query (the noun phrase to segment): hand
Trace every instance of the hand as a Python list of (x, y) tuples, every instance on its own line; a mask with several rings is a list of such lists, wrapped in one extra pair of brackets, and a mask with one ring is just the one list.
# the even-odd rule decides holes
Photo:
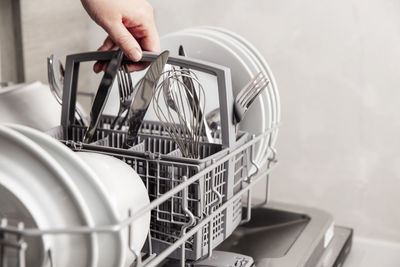
[[(83, 5), (91, 18), (105, 30), (109, 35), (102, 46), (98, 49), (100, 51), (121, 49), (132, 61), (136, 62), (140, 60), (142, 56), (142, 50), (157, 52), (160, 50), (160, 44), (154, 18), (153, 9), (149, 3), (145, 0), (81, 0)], [(104, 63), (97, 62), (94, 67), (94, 71), (99, 72), (107, 67)], [(130, 66), (130, 70), (141, 69), (144, 65)]]

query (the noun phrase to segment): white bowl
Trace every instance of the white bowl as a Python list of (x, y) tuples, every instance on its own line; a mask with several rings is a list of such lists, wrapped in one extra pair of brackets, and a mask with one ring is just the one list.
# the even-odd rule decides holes
[[(121, 220), (127, 219), (130, 209), (133, 214), (150, 203), (147, 190), (139, 175), (126, 163), (114, 157), (104, 155), (96, 153), (81, 152), (77, 152), (78, 156), (94, 170), (108, 192), (108, 197), (113, 207), (117, 210)], [(132, 232), (131, 247), (136, 251), (140, 252), (146, 240), (149, 231), (150, 223), (150, 210), (132, 224)], [(128, 259), (128, 265), (134, 258), (133, 253)], [(126, 237), (128, 237), (128, 232), (124, 231)]]
[(61, 107), (52, 95), (48, 86), (38, 82), (33, 82), (35, 83), (18, 85), (3, 88), (0, 92), (0, 123), (14, 123), (29, 126), (39, 130), (44, 131), (59, 125), (61, 120)]

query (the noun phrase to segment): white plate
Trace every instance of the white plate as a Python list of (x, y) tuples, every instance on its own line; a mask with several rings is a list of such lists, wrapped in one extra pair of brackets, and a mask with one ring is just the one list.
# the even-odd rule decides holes
[[(140, 176), (126, 163), (114, 157), (97, 153), (83, 152), (78, 152), (75, 154), (95, 171), (101, 182), (107, 190), (108, 197), (113, 205), (114, 209), (118, 211), (120, 221), (127, 219), (130, 211), (134, 214), (141, 209), (150, 204), (148, 192)], [(132, 235), (131, 242), (131, 247), (136, 251), (140, 252), (146, 240), (150, 227), (150, 211), (131, 223), (131, 231)], [(128, 232), (124, 231), (125, 236), (128, 237)]]
[[(263, 71), (266, 74), (270, 81), (268, 88), (268, 90), (271, 96), (272, 104), (273, 122), (273, 126), (277, 126), (280, 122), (280, 101), (278, 89), (275, 78), (271, 71), (269, 66), (264, 58), (258, 50), (248, 41), (244, 38), (235, 33), (225, 29), (216, 27), (207, 26), (201, 28), (215, 31), (230, 37), (240, 43), (242, 48), (247, 51), (251, 55), (255, 62)], [(277, 139), (278, 132), (277, 128), (272, 134), (271, 143), (272, 148), (275, 144)], [(268, 150), (262, 161), (260, 165), (264, 165), (266, 163), (271, 152), (272, 151)]]
[(0, 123), (14, 123), (26, 125), (42, 131), (45, 131), (56, 126), (60, 125), (61, 117), (61, 107), (52, 94), (48, 86), (38, 82), (33, 83), (19, 86), (19, 85), (8, 87), (0, 93)]
[(227, 35), (231, 36), (236, 39), (240, 42), (252, 52), (255, 57), (256, 58), (257, 58), (264, 70), (270, 79), (273, 91), (275, 98), (277, 118), (277, 122), (281, 121), (280, 120), (280, 103), (279, 92), (277, 84), (274, 76), (268, 64), (265, 59), (259, 51), (259, 50), (243, 37), (231, 31), (222, 28), (214, 27), (205, 27), (213, 30), (225, 33)]
[[(17, 226), (19, 222), (24, 222), (24, 228), (38, 228), (39, 226), (36, 219), (33, 214), (29, 211), (29, 207), (28, 207), (17, 198), (15, 193), (12, 192), (0, 184), (0, 218), (6, 218), (9, 226)], [(44, 254), (48, 247), (49, 246), (45, 246), (43, 238), (39, 237), (25, 237), (24, 240), (29, 246), (26, 252), (26, 257), (29, 261), (30, 265), (35, 267), (42, 266), (45, 258)], [(8, 266), (17, 266), (17, 252), (15, 248), (5, 248), (5, 254), (8, 260)], [(0, 169), (0, 176), (5, 175)]]
[[(119, 221), (117, 212), (112, 206), (107, 196), (107, 188), (104, 187), (97, 176), (90, 167), (85, 164), (76, 154), (56, 140), (45, 134), (31, 128), (18, 125), (9, 125), (7, 126), (19, 132), (38, 144), (52, 156), (67, 171), (74, 182), (82, 193), (84, 199), (90, 210), (93, 221), (90, 226), (99, 226), (115, 224)], [(97, 266), (121, 266), (125, 255), (126, 247), (121, 233), (117, 234), (100, 234), (96, 235), (96, 247), (99, 251)]]
[[(239, 56), (229, 47), (219, 41), (201, 34), (185, 32), (180, 32), (169, 34), (161, 38), (161, 45), (162, 49), (168, 49), (172, 55), (178, 55), (178, 51), (179, 45), (183, 45), (188, 56), (204, 60), (229, 67), (231, 69), (233, 93), (234, 97), (248, 82), (252, 76), (252, 71), (243, 60), (240, 56)], [(266, 108), (263, 101), (257, 100), (247, 114), (243, 122), (243, 126), (247, 129), (242, 128), (251, 134), (259, 134), (264, 132), (267, 128), (265, 116), (267, 113)], [(218, 96), (214, 89), (206, 84), (203, 84), (207, 96)], [(260, 145), (255, 152), (255, 159), (260, 158), (263, 154), (262, 148)], [(244, 122), (258, 117), (259, 121), (257, 124)], [(207, 113), (209, 110), (205, 109)]]
[[(0, 179), (0, 184), (13, 193), (30, 211), (40, 229), (58, 228), (62, 229), (73, 226), (88, 225), (90, 222), (88, 210), (77, 187), (72, 183), (71, 179), (62, 167), (46, 152), (34, 142), (17, 132), (4, 126), (0, 126)], [(96, 264), (95, 259), (94, 240), (92, 236), (76, 235), (47, 235), (43, 238), (47, 248), (51, 248), (53, 260), (56, 266), (92, 266)]]
[[(252, 77), (256, 75), (263, 70), (261, 68), (257, 63), (257, 61), (247, 49), (240, 43), (235, 39), (230, 36), (218, 31), (206, 28), (198, 27), (200, 28), (190, 28), (185, 31), (190, 32), (198, 32), (216, 39), (221, 41), (237, 53), (237, 55), (241, 57), (249, 68), (252, 70)], [(266, 108), (265, 118), (267, 128), (271, 128), (273, 124), (273, 109), (274, 105), (272, 101), (273, 97), (270, 93), (269, 88), (261, 93), (256, 101), (261, 101)], [(261, 153), (260, 153), (258, 158), (255, 158), (255, 162), (260, 166), (264, 165), (265, 159), (269, 157), (268, 142), (268, 138), (266, 138), (257, 144), (260, 148)], [(249, 129), (249, 124), (259, 123), (254, 120), (244, 118), (240, 125), (240, 129), (246, 131)], [(254, 167), (250, 170), (253, 171)], [(250, 110), (254, 107), (252, 106)]]

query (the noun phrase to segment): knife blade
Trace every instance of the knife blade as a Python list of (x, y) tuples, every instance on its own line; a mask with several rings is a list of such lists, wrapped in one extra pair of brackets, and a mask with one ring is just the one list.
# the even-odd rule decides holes
[(163, 71), (165, 65), (168, 59), (169, 51), (164, 51), (158, 56), (156, 60), (150, 64), (149, 68), (143, 78), (139, 88), (138, 89), (134, 99), (131, 104), (128, 117), (128, 123), (129, 127), (127, 136), (126, 141), (126, 147), (130, 147), (133, 146), (135, 139), (142, 124), (143, 120), (154, 94), (154, 90)]
[(111, 90), (111, 88), (118, 70), (121, 64), (123, 57), (123, 52), (119, 49), (118, 52), (113, 55), (103, 76), (91, 108), (90, 117), (90, 123), (84, 137), (83, 143), (90, 143), (92, 140), (99, 122), (101, 115), (103, 111)]

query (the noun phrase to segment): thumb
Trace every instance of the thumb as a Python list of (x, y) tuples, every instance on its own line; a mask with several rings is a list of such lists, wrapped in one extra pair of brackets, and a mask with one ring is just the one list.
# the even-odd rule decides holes
[(135, 38), (121, 22), (113, 25), (109, 27), (108, 32), (113, 41), (119, 46), (126, 56), (127, 55), (132, 61), (136, 62), (139, 61), (142, 57), (142, 50), (139, 44)]

